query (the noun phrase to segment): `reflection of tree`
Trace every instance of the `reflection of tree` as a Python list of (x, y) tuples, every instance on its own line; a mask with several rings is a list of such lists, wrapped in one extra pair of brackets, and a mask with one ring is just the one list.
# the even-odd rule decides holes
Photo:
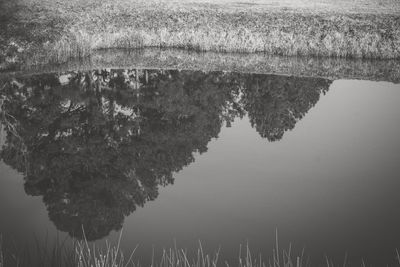
[(202, 72), (150, 71), (145, 72), (116, 70), (72, 73), (60, 76), (50, 74), (30, 77), (19, 81), (7, 81), (3, 87), (2, 119), (7, 131), (6, 143), (1, 152), (1, 158), (9, 165), (25, 174), (25, 189), (28, 194), (42, 196), (48, 210), (50, 218), (60, 230), (69, 232), (73, 236), (82, 237), (82, 225), (89, 240), (98, 239), (122, 227), (124, 217), (149, 200), (154, 200), (158, 194), (158, 185), (166, 185), (173, 182), (172, 174), (194, 161), (193, 152), (206, 152), (208, 141), (217, 136), (224, 121), (228, 123), (242, 113), (235, 102), (239, 93), (239, 84), (224, 73), (206, 74)]
[(147, 201), (157, 199), (159, 185), (167, 185), (173, 182), (173, 174), (195, 160), (193, 154), (206, 152), (208, 142), (217, 136), (224, 121), (229, 126), (236, 116), (242, 117), (247, 110), (252, 125), (261, 135), (271, 141), (278, 140), (318, 101), (321, 92), (326, 92), (330, 82), (322, 79), (284, 77), (269, 75), (251, 75), (218, 72), (206, 73), (198, 71), (178, 71), (99, 70), (86, 72), (72, 72), (61, 75), (47, 74), (16, 80), (9, 80), (2, 85), (1, 119), (7, 133), (6, 141), (0, 154), (3, 161), (25, 175), (25, 190), (29, 195), (42, 196), (50, 217), (59, 230), (65, 231), (78, 238), (82, 237), (82, 225), (88, 241), (106, 236), (112, 230), (121, 229), (125, 217)]
[(316, 104), (319, 99), (321, 92), (326, 93), (330, 85), (331, 81), (325, 79), (296, 77), (289, 77), (273, 75), (258, 75), (256, 74), (249, 77), (245, 80), (245, 88), (242, 100), (243, 106), (248, 113), (251, 124), (263, 138), (267, 138), (270, 141), (280, 140), (285, 132), (294, 128), (297, 121), (301, 119), (308, 111), (312, 107)]

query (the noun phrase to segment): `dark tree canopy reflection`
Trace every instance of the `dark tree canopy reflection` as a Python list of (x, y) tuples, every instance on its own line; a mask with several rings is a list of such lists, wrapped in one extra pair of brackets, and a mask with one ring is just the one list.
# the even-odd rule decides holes
[(71, 72), (63, 74), (46, 74), (17, 79), (9, 79), (1, 84), (1, 120), (7, 135), (1, 153), (1, 160), (25, 175), (25, 190), (29, 195), (42, 196), (48, 210), (49, 216), (59, 230), (64, 231), (75, 237), (82, 238), (84, 228), (87, 240), (94, 240), (104, 237), (112, 230), (119, 230), (122, 226), (124, 218), (147, 201), (157, 199), (158, 187), (173, 183), (173, 174), (194, 161), (194, 153), (206, 152), (208, 141), (217, 137), (223, 124), (229, 125), (237, 117), (242, 117), (247, 112), (252, 125), (261, 135), (271, 141), (280, 140), (286, 130), (293, 129), (296, 124), (318, 100), (321, 92), (325, 93), (331, 82), (321, 79), (216, 72), (206, 73), (199, 71), (123, 70), (96, 70), (85, 72)]
[(265, 75), (255, 74), (246, 79), (243, 94), (242, 104), (244, 108), (248, 113), (251, 124), (257, 131), (261, 137), (266, 138), (270, 141), (280, 140), (286, 131), (294, 128), (297, 121), (301, 119), (308, 111), (312, 107), (318, 102), (321, 92), (325, 94), (331, 84), (330, 80), (299, 77), (286, 77), (270, 75), (266, 80)]

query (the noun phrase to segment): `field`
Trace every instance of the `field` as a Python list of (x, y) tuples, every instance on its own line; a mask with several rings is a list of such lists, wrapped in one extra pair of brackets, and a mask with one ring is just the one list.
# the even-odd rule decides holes
[(220, 0), (216, 1), (206, 0), (152, 0), (146, 1), (118, 0), (110, 1), (90, 0), (86, 1), (78, 0), (63, 1), (59, 0), (0, 0), (1, 11), (0, 48), (0, 69), (10, 69), (28, 60), (34, 64), (53, 62), (64, 62), (71, 58), (82, 58), (91, 55), (95, 50), (109, 48), (169, 47), (200, 51), (253, 53), (262, 52), (275, 55), (355, 58), (400, 59), (400, 1), (394, 0), (338, 0), (334, 1), (322, 0), (282, 0), (252, 0), (248, 1)]
[(177, 5), (185, 7), (190, 7), (195, 4), (198, 7), (212, 5), (215, 7), (233, 11), (251, 11), (255, 12), (278, 11), (286, 11), (319, 12), (329, 12), (352, 13), (370, 13), (391, 14), (396, 14), (396, 11), (400, 6), (399, 2), (394, 0), (215, 0), (217, 1), (209, 0), (161, 0), (161, 2), (171, 5)]

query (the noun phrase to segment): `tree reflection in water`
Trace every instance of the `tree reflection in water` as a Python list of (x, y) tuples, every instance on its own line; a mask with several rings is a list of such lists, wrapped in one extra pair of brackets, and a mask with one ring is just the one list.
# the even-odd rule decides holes
[(248, 77), (244, 82), (245, 83), (243, 93), (242, 104), (243, 108), (247, 111), (252, 127), (254, 127), (261, 137), (266, 138), (270, 141), (276, 141), (281, 139), (286, 131), (294, 129), (296, 123), (318, 102), (321, 93), (326, 94), (332, 81), (323, 79), (296, 77), (288, 77), (272, 75), (267, 76), (265, 75), (256, 74)]
[(194, 161), (194, 153), (206, 153), (208, 141), (217, 137), (223, 124), (230, 125), (236, 117), (242, 117), (247, 113), (253, 126), (261, 136), (271, 141), (281, 140), (285, 131), (293, 129), (295, 125), (318, 100), (321, 92), (326, 93), (331, 82), (324, 79), (214, 72), (164, 70), (96, 70), (85, 72), (72, 72), (61, 74), (46, 74), (17, 79), (11, 78), (1, 83), (1, 120), (6, 133), (6, 139), (1, 151), (1, 160), (25, 175), (25, 193), (35, 196), (42, 196), (50, 218), (59, 230), (67, 232), (73, 237), (82, 238), (84, 229), (87, 240), (95, 240), (108, 235), (110, 231), (121, 229), (125, 217), (147, 201), (157, 199), (158, 187), (173, 183), (173, 174)]

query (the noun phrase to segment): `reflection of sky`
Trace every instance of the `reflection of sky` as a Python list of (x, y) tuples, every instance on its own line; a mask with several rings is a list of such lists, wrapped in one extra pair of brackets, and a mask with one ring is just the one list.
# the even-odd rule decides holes
[[(356, 259), (366, 258), (373, 262), (373, 256), (383, 252), (382, 257), (393, 259), (394, 248), (400, 246), (400, 211), (398, 207), (400, 182), (398, 177), (400, 172), (400, 105), (400, 85), (360, 81), (335, 81), (326, 95), (296, 125), (294, 130), (286, 133), (281, 141), (272, 143), (260, 138), (257, 132), (251, 128), (247, 118), (234, 121), (232, 128), (223, 128), (218, 139), (209, 142), (208, 152), (196, 157), (196, 161), (175, 175), (175, 184), (162, 189), (158, 198), (154, 202), (149, 202), (125, 219), (124, 227), (123, 246), (133, 248), (137, 243), (141, 244), (142, 251), (151, 251), (152, 244), (159, 248), (172, 245), (175, 238), (182, 247), (195, 246), (198, 239), (211, 249), (216, 249), (220, 244), (223, 253), (237, 255), (239, 244), (248, 241), (256, 254), (260, 250), (269, 255), (272, 250), (274, 228), (278, 228), (283, 242), (290, 240), (301, 249), (306, 244), (306, 250), (322, 257), (325, 253), (342, 257), (346, 251)], [(18, 231), (18, 226), (39, 231), (54, 228), (47, 219), (47, 213), (40, 199), (24, 195), (22, 177), (0, 163), (0, 210), (3, 215), (0, 224), (4, 231)]]

